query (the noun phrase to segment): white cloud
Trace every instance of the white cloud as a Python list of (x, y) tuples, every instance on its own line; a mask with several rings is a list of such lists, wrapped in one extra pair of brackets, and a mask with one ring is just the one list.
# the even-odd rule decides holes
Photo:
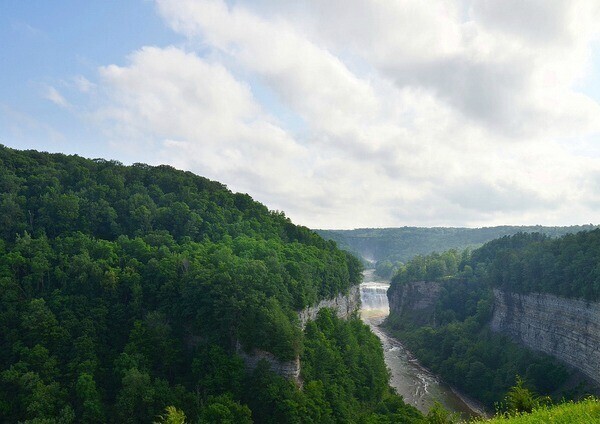
[(78, 75), (72, 79), (74, 85), (77, 89), (79, 91), (82, 93), (88, 93), (96, 89), (96, 84), (93, 83), (86, 78), (80, 75)]
[[(156, 7), (171, 27), (187, 39), (187, 51), (174, 47), (146, 47), (132, 54), (126, 66), (111, 65), (101, 68), (101, 88), (108, 94), (106, 106), (97, 112), (116, 141), (131, 148), (134, 139), (150, 161), (169, 163), (224, 182), (235, 190), (246, 191), (274, 209), (284, 209), (294, 220), (312, 227), (340, 227), (422, 225), (488, 225), (504, 223), (560, 224), (597, 221), (598, 215), (590, 205), (600, 200), (596, 192), (600, 163), (584, 148), (574, 152), (565, 140), (592, 140), (600, 130), (600, 105), (573, 88), (585, 69), (599, 11), (594, 1), (560, 2), (525, 1), (510, 5), (502, 1), (423, 1), (371, 2), (364, 0), (316, 2), (258, 0), (251, 2), (159, 0)], [(300, 127), (278, 118), (291, 115)]]
[(61, 107), (66, 108), (70, 107), (69, 103), (55, 87), (51, 86), (47, 86), (44, 91), (43, 96), (44, 98)]
[[(127, 129), (127, 135), (135, 134), (142, 143), (136, 147), (142, 152), (151, 152), (147, 159), (155, 162), (168, 162), (184, 168), (192, 168), (202, 175), (228, 182), (238, 190), (282, 196), (291, 191), (300, 190), (305, 173), (304, 165), (308, 152), (282, 129), (256, 102), (248, 86), (237, 80), (222, 65), (202, 59), (195, 54), (173, 47), (163, 48), (147, 47), (131, 55), (129, 66), (123, 67), (112, 65), (100, 69), (103, 81), (109, 89), (110, 106), (99, 111), (101, 119), (115, 123), (119, 127)], [(310, 187), (310, 191), (319, 191), (319, 187)]]
[[(584, 126), (586, 131), (598, 131), (600, 127), (600, 109), (597, 104), (570, 89), (575, 80), (581, 76), (589, 56), (590, 40), (598, 35), (597, 23), (600, 16), (600, 6), (596, 0), (558, 1), (527, 0), (435, 1), (403, 0), (392, 2), (377, 2), (365, 0), (325, 1), (305, 0), (299, 19), (314, 40), (343, 55), (349, 50), (401, 87), (419, 87), (429, 90), (467, 118), (496, 132), (502, 132), (510, 137), (540, 135), (570, 135)], [(292, 21), (298, 20), (296, 9), (280, 7), (277, 11)], [(574, 125), (570, 125), (573, 109), (578, 109)], [(271, 6), (276, 2), (265, 2)]]

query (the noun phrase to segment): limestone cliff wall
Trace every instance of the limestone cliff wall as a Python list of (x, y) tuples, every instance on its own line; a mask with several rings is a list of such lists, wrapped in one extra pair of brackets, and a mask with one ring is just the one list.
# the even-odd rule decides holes
[(588, 302), (583, 300), (563, 298), (548, 294), (523, 294), (511, 293), (494, 289), (495, 302), (493, 316), (490, 326), (492, 330), (506, 334), (529, 348), (549, 354), (577, 369), (600, 385), (600, 303)]
[(252, 370), (256, 367), (261, 360), (267, 361), (270, 365), (272, 371), (286, 378), (300, 383), (300, 372), (301, 370), (299, 357), (289, 361), (281, 361), (271, 353), (260, 349), (253, 349), (252, 352), (248, 353), (244, 351), (239, 343), (238, 343), (236, 347), (237, 352), (242, 358), (247, 369)]
[(341, 294), (332, 299), (326, 299), (313, 306), (308, 307), (299, 312), (298, 314), (301, 325), (303, 329), (308, 321), (316, 319), (319, 310), (326, 308), (331, 308), (335, 310), (338, 317), (345, 319), (349, 318), (354, 312), (358, 311), (360, 304), (360, 287), (358, 286), (351, 287), (348, 294)]
[[(324, 308), (332, 308), (338, 317), (345, 319), (349, 318), (354, 312), (357, 312), (360, 306), (360, 289), (358, 285), (351, 288), (348, 294), (341, 294), (334, 298), (323, 300), (314, 306), (308, 307), (298, 312), (300, 324), (303, 329), (307, 322), (316, 318), (319, 311)], [(261, 360), (267, 361), (271, 365), (271, 370), (280, 375), (293, 381), (301, 387), (302, 383), (300, 378), (301, 368), (299, 356), (290, 361), (281, 361), (271, 353), (260, 349), (254, 349), (250, 352), (245, 352), (238, 342), (236, 348), (238, 354), (241, 356), (247, 369), (252, 370), (256, 367)]]
[(400, 318), (409, 320), (420, 325), (431, 324), (435, 324), (435, 305), (439, 297), (441, 287), (440, 283), (421, 281), (402, 284), (397, 284), (392, 286), (388, 292), (388, 297), (390, 312), (396, 319)]

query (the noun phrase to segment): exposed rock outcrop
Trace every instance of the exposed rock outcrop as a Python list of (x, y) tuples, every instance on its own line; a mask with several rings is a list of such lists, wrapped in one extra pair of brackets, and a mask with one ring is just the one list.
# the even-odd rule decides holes
[[(271, 370), (280, 375), (295, 382), (298, 386), (302, 386), (302, 382), (300, 378), (301, 366), (299, 356), (290, 361), (281, 361), (276, 356), (269, 352), (258, 349), (254, 349), (250, 352), (245, 352), (238, 341), (236, 347), (236, 351), (243, 358), (246, 369), (253, 370), (261, 360), (267, 361), (271, 365)], [(341, 294), (332, 299), (326, 299), (313, 306), (304, 309), (298, 312), (298, 315), (301, 327), (304, 328), (307, 322), (316, 318), (319, 311), (324, 308), (332, 308), (340, 318), (346, 319), (359, 310), (360, 304), (360, 289), (358, 285), (351, 287), (348, 294)]]
[(348, 294), (340, 294), (333, 299), (326, 299), (313, 306), (308, 307), (299, 312), (298, 314), (301, 325), (303, 329), (308, 321), (316, 319), (319, 310), (326, 308), (331, 308), (335, 310), (338, 317), (345, 319), (349, 318), (354, 312), (358, 311), (360, 304), (360, 287), (358, 286), (351, 287)]
[(588, 302), (583, 300), (558, 297), (553, 295), (536, 293), (526, 294), (511, 293), (494, 289), (495, 302), (493, 316), (490, 326), (495, 331), (504, 333), (526, 346), (553, 356), (580, 371), (600, 385), (600, 303)]
[(399, 319), (407, 319), (418, 325), (435, 324), (435, 306), (442, 288), (439, 283), (433, 282), (420, 281), (403, 284), (395, 284), (388, 291), (388, 295), (390, 314)]
[(246, 353), (238, 342), (236, 348), (237, 352), (242, 358), (247, 369), (251, 370), (255, 369), (258, 364), (262, 359), (268, 362), (272, 371), (288, 379), (292, 380), (301, 385), (300, 379), (300, 372), (301, 370), (299, 356), (289, 361), (281, 361), (271, 353), (260, 349), (253, 349), (251, 353)]

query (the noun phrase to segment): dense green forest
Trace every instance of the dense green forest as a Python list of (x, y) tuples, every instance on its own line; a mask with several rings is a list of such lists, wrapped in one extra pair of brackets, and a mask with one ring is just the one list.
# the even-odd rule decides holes
[(560, 227), (526, 226), (506, 226), (475, 228), (446, 228), (442, 227), (430, 228), (408, 227), (397, 228), (342, 230), (316, 230), (324, 238), (336, 241), (341, 248), (374, 262), (377, 274), (386, 278), (391, 278), (397, 271), (401, 265), (419, 255), (427, 255), (434, 252), (443, 252), (451, 249), (462, 250), (469, 248), (476, 248), (489, 241), (521, 232), (536, 232), (552, 237), (558, 237), (566, 234), (597, 228), (591, 225)]
[[(188, 422), (365, 422), (387, 422), (397, 415), (420, 421), (421, 415), (389, 390), (381, 349), (375, 336), (356, 319), (343, 323), (325, 312), (302, 333), (296, 311), (321, 299), (333, 296), (360, 282), (361, 263), (305, 227), (294, 226), (281, 212), (273, 212), (244, 194), (232, 194), (224, 185), (167, 166), (123, 165), (115, 161), (10, 149), (0, 146), (0, 387), (0, 421), (48, 423), (152, 422), (171, 405), (186, 415)], [(235, 350), (238, 342), (247, 352), (256, 347), (271, 352), (283, 360), (302, 356), (304, 390), (260, 366), (248, 374)]]
[[(497, 287), (520, 292), (544, 292), (593, 300), (599, 299), (600, 230), (569, 234), (556, 239), (537, 233), (530, 234), (522, 233), (494, 240), (471, 252), (451, 250), (444, 253), (417, 257), (400, 267), (392, 282), (391, 291), (398, 290), (401, 285), (414, 281), (429, 281), (442, 285), (434, 314), (435, 320), (424, 323), (417, 317), (390, 316), (389, 323), (404, 343), (428, 367), (448, 381), (489, 405), (499, 401), (515, 381), (515, 375), (521, 375), (530, 386), (540, 393), (558, 395), (557, 391), (569, 377), (569, 371), (547, 355), (532, 352), (515, 344), (505, 337), (494, 333), (488, 328), (493, 300), (492, 288)], [(560, 393), (569, 396), (576, 393)]]
[(533, 292), (550, 293), (566, 297), (579, 298), (594, 301), (600, 300), (600, 228), (592, 231), (569, 234), (557, 239), (552, 239), (540, 234), (520, 234), (513, 237), (505, 237), (491, 242), (473, 252), (471, 259), (471, 267), (481, 266), (485, 271), (482, 275), (484, 281), (491, 285), (511, 291), (524, 293)]

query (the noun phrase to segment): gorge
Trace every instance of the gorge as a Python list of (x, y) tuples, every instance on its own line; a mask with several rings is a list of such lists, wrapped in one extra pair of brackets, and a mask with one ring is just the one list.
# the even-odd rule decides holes
[(360, 285), (361, 307), (361, 318), (379, 338), (383, 346), (385, 362), (391, 373), (390, 383), (407, 403), (416, 407), (426, 414), (435, 402), (439, 402), (443, 407), (464, 417), (484, 415), (483, 407), (455, 390), (446, 384), (438, 377), (419, 364), (418, 360), (396, 339), (382, 325), (390, 311), (387, 294), (389, 282), (378, 278), (374, 273), (374, 270), (366, 270), (364, 274), (364, 282)]
[[(390, 289), (370, 271), (362, 272), (361, 261), (308, 229), (294, 224), (282, 213), (268, 209), (245, 194), (233, 193), (220, 183), (166, 166), (124, 165), (114, 161), (0, 148), (0, 183), (7, 191), (0, 194), (0, 287), (0, 346), (0, 418), (0, 422), (151, 422), (175, 409), (193, 422), (212, 422), (215, 411), (240, 423), (329, 422), (421, 422), (436, 400), (449, 410), (470, 414), (474, 407), (441, 379), (492, 406), (514, 383), (515, 371), (551, 390), (568, 374), (548, 359), (526, 354), (506, 337), (492, 338), (488, 323), (515, 338), (533, 339), (552, 353), (563, 352), (563, 361), (580, 362), (590, 379), (597, 373), (598, 317), (596, 284), (584, 284), (597, 268), (592, 247), (600, 244), (600, 229), (575, 239), (566, 239), (575, 258), (554, 259), (555, 245), (540, 237), (503, 240), (473, 256), (452, 251), (402, 266)], [(538, 269), (549, 270), (556, 287), (548, 284), (548, 275), (539, 280), (550, 290), (588, 296), (586, 301), (556, 301), (556, 295), (507, 295), (516, 280), (527, 269), (536, 277)], [(548, 247), (538, 255), (541, 266), (519, 266), (531, 256), (496, 251), (526, 245)], [(553, 264), (576, 263), (567, 275), (579, 277), (565, 287), (560, 269)], [(560, 340), (553, 338), (551, 325), (535, 326), (542, 320), (566, 327)], [(482, 278), (487, 276), (507, 278), (502, 290)], [(415, 324), (407, 338), (393, 324)], [(494, 264), (488, 271), (478, 263)], [(361, 321), (357, 315), (362, 297)]]
[(486, 289), (479, 284), (456, 281), (430, 282), (419, 281), (394, 285), (389, 294), (392, 333), (401, 339), (425, 365), (448, 381), (489, 406), (500, 400), (519, 374), (538, 393), (556, 397), (578, 397), (588, 393), (596, 393), (598, 385), (599, 309), (597, 303), (538, 293), (523, 294), (494, 289)]

